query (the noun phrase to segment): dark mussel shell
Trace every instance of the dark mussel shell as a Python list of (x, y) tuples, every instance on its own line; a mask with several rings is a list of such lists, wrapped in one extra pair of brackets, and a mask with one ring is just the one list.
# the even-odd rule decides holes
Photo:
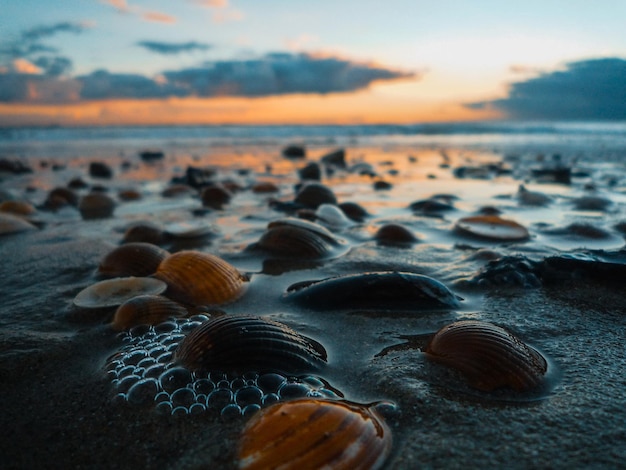
[(156, 272), (159, 265), (170, 253), (163, 249), (150, 243), (135, 242), (125, 244), (116, 248), (107, 254), (101, 261), (98, 269), (100, 274), (109, 277), (148, 276)]
[(547, 363), (541, 354), (504, 329), (491, 323), (473, 320), (466, 320), (453, 323), (442, 328), (431, 338), (424, 351), (429, 358), (458, 370), (464, 375), (471, 386), (482, 391), (491, 391), (504, 387), (509, 387), (517, 391), (528, 391), (542, 384), (547, 368)]
[(391, 309), (424, 310), (454, 309), (460, 307), (459, 298), (440, 282), (427, 276), (405, 272), (388, 271), (346, 275), (314, 281), (305, 281), (291, 285), (287, 290), (285, 298), (306, 307), (317, 309)]
[(248, 470), (276, 468), (297, 470), (322, 468), (329, 469), (376, 469), (382, 466), (390, 453), (392, 442), (391, 432), (373, 407), (347, 402), (306, 398), (278, 403), (259, 412), (250, 420), (242, 432), (238, 448), (239, 468)]
[(285, 325), (278, 322), (251, 315), (231, 315), (216, 318), (202, 324), (183, 339), (175, 353), (175, 360), (190, 369), (233, 371), (268, 370), (289, 374), (300, 373), (316, 370), (327, 363), (327, 354), (324, 347), (319, 342), (302, 335)]

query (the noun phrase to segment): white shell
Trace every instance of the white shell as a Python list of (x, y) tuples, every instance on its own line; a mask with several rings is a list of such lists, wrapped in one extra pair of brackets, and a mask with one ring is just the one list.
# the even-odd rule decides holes
[(143, 277), (126, 277), (112, 279), (99, 282), (84, 289), (76, 295), (73, 302), (75, 306), (82, 308), (102, 308), (115, 307), (136, 296), (149, 294), (156, 295), (163, 293), (167, 288), (167, 284), (158, 279)]

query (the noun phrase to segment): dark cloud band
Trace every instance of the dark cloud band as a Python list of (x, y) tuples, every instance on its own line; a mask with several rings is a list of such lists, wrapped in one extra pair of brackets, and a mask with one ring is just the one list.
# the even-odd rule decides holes
[(200, 43), (194, 41), (183, 43), (166, 43), (155, 41), (141, 41), (136, 44), (152, 52), (167, 55), (173, 55), (186, 52), (205, 51), (211, 48), (211, 45)]
[[(98, 100), (128, 98), (140, 99), (197, 96), (201, 97), (222, 96), (247, 96), (254, 97), (300, 93), (313, 93), (322, 94), (353, 91), (365, 88), (375, 81), (414, 77), (415, 74), (377, 67), (332, 57), (319, 58), (308, 54), (296, 54), (281, 53), (267, 55), (259, 59), (209, 62), (200, 67), (164, 72), (156, 79), (137, 74), (117, 74), (102, 70), (72, 79), (62, 79), (51, 76), (45, 77), (22, 74), (17, 80), (14, 74), (0, 75), (0, 101), (11, 102), (40, 102), (44, 99), (59, 103), (83, 100)], [(62, 81), (72, 83), (72, 87), (58, 85)], [(55, 66), (59, 69), (66, 63), (56, 62)], [(65, 96), (63, 90), (69, 90)]]
[(566, 70), (543, 74), (526, 81), (513, 83), (510, 88), (508, 97), (503, 99), (466, 104), (471, 109), (482, 109), (492, 107), (505, 112), (511, 117), (525, 119), (566, 119), (589, 120), (626, 120), (626, 60), (618, 58), (605, 58), (573, 62), (568, 64)]

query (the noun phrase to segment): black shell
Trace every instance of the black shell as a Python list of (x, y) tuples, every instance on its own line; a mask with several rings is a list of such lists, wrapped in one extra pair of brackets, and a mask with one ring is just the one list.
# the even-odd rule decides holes
[(440, 282), (427, 276), (405, 272), (388, 271), (390, 272), (375, 272), (334, 277), (316, 281), (306, 281), (294, 284), (287, 289), (286, 298), (306, 307), (317, 309), (404, 309), (417, 310), (454, 309), (460, 307), (459, 298)]
[(319, 342), (298, 333), (284, 324), (256, 316), (244, 315), (232, 315), (215, 318), (202, 324), (183, 339), (175, 353), (175, 360), (193, 370), (198, 369), (228, 371), (267, 370), (290, 374), (317, 370), (327, 362), (326, 350)]

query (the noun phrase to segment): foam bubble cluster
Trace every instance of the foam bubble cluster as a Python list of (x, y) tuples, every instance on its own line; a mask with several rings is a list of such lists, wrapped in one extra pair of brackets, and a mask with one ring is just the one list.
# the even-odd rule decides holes
[(181, 340), (191, 331), (208, 319), (206, 315), (197, 315), (190, 318), (172, 319), (154, 326), (142, 325), (120, 334), (120, 339), (125, 343), (121, 350), (107, 360), (106, 370), (112, 382), (116, 400), (136, 406), (153, 407), (158, 413), (176, 415), (200, 414), (211, 410), (226, 419), (248, 416), (266, 405), (299, 397), (317, 397), (331, 399), (343, 398), (341, 392), (334, 389), (323, 379), (315, 376), (287, 376), (272, 372), (249, 371), (239, 375), (217, 371), (192, 371), (172, 361), (173, 354)]

